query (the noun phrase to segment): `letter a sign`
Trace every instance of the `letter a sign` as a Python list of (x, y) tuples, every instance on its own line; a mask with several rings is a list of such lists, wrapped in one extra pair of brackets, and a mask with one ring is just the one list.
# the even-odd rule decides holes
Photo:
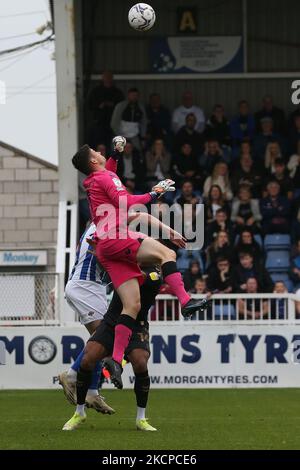
[(178, 33), (183, 34), (193, 34), (197, 33), (198, 26), (197, 23), (197, 8), (195, 7), (181, 7), (177, 9), (177, 16), (178, 20), (177, 25), (177, 29)]

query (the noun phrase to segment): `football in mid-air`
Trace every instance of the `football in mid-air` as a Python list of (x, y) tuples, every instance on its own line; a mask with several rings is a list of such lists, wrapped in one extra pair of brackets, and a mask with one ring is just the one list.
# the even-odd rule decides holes
[(130, 26), (134, 29), (140, 31), (146, 31), (151, 29), (155, 23), (156, 17), (154, 9), (149, 5), (145, 3), (136, 3), (130, 10), (128, 14), (128, 18)]

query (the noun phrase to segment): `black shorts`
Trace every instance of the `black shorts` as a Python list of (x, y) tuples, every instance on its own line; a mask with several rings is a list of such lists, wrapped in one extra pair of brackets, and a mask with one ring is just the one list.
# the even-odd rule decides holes
[[(137, 322), (132, 334), (130, 341), (127, 348), (126, 347), (124, 358), (128, 361), (128, 356), (133, 350), (138, 349), (144, 349), (150, 354), (149, 331), (149, 326), (148, 322)], [(107, 351), (108, 355), (112, 355), (115, 334), (114, 327), (110, 324), (107, 323), (105, 319), (101, 321), (101, 322), (94, 333), (88, 341), (94, 341), (104, 346)]]

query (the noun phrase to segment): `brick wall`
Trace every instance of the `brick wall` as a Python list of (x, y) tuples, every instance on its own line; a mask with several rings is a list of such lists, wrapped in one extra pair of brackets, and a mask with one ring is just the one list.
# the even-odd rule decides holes
[(58, 191), (58, 172), (56, 167), (9, 146), (0, 143), (0, 248), (14, 248), (49, 249), (49, 270), (55, 267), (55, 251), (57, 235)]

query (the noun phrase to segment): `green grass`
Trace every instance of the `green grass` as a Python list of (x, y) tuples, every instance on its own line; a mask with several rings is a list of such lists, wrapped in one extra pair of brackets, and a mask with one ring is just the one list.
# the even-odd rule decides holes
[(148, 449), (300, 449), (300, 389), (273, 389), (253, 390), (152, 390), (148, 412), (151, 424), (158, 428), (158, 433), (143, 433), (135, 431), (135, 405), (133, 391), (105, 391), (106, 401), (118, 411), (114, 416), (99, 415), (93, 410), (88, 410), (88, 420), (80, 429), (70, 433), (60, 431), (63, 425), (71, 416), (74, 409), (66, 401), (61, 391), (0, 391), (0, 449)]

